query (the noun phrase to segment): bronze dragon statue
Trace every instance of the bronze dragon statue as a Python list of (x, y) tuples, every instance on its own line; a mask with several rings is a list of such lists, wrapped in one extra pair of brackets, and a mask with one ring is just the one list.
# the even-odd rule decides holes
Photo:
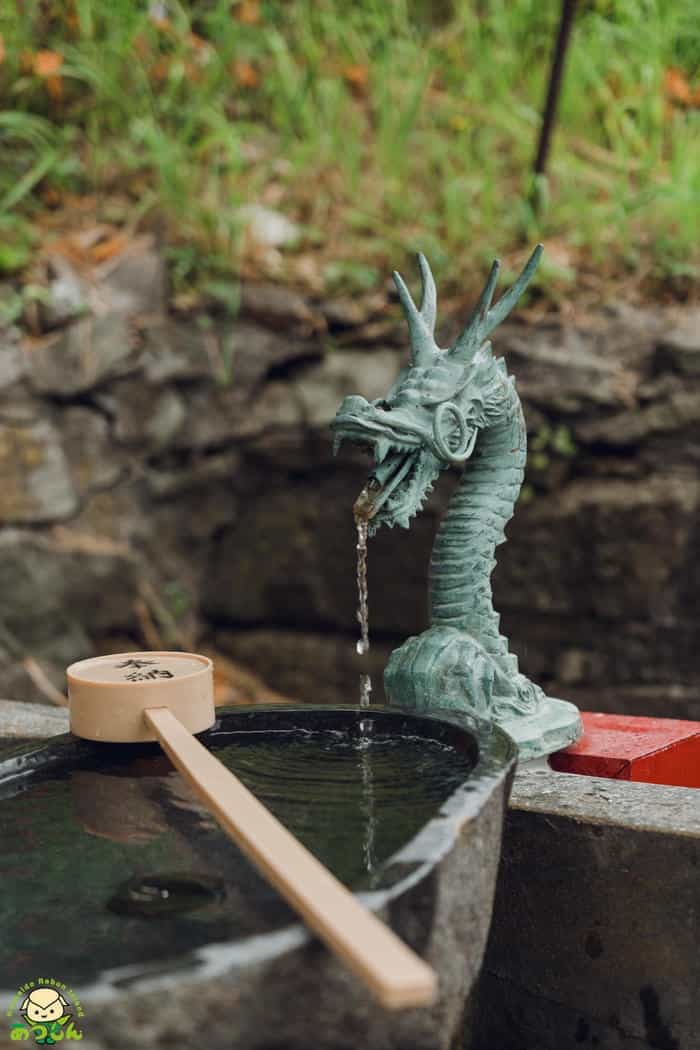
[(526, 429), (520, 400), (503, 359), (494, 358), (488, 336), (506, 318), (534, 275), (543, 247), (538, 245), (512, 287), (492, 306), (500, 266), (496, 261), (464, 330), (452, 347), (442, 350), (435, 343), (436, 287), (426, 257), (418, 255), (423, 296), (418, 309), (398, 272), (393, 275), (409, 329), (411, 359), (383, 398), (370, 402), (359, 396), (345, 397), (333, 422), (336, 452), (344, 439), (372, 449), (376, 463), (355, 506), (355, 515), (368, 521), (370, 534), (383, 525), (408, 527), (442, 470), (453, 465), (467, 465), (436, 536), (430, 566), (431, 627), (417, 637), (412, 637), (392, 653), (385, 671), (385, 691), (391, 704), (423, 712), (438, 707), (454, 707), (500, 724), (518, 743), (521, 759), (531, 759), (564, 747), (576, 739), (582, 725), (575, 705), (550, 697), (520, 672), (517, 659), (499, 630), (499, 616), (493, 608), (490, 578), (495, 565), (495, 547), (502, 542), (522, 484), (526, 459)]

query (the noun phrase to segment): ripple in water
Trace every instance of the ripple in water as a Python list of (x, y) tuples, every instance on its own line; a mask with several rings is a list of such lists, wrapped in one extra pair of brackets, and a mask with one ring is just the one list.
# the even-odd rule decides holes
[(347, 732), (285, 731), (267, 735), (257, 743), (250, 740), (251, 734), (241, 734), (233, 745), (217, 751), (217, 755), (246, 785), (316, 856), (347, 884), (371, 886), (376, 869), (417, 832), (443, 802), (469, 776), (471, 760), (448, 745), (416, 737), (391, 735), (378, 731), (369, 717), (358, 723), (358, 735)]

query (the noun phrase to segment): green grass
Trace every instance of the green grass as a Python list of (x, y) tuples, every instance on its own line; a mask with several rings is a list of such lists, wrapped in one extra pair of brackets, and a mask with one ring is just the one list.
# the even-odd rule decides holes
[[(243, 202), (268, 202), (302, 225), (303, 239), (274, 264), (274, 277), (326, 289), (372, 286), (417, 247), (426, 252), (449, 289), (472, 290), (492, 254), (510, 255), (538, 238), (552, 245), (542, 277), (554, 295), (571, 295), (609, 280), (612, 292), (637, 285), (687, 294), (700, 269), (700, 105), (671, 107), (664, 95), (664, 73), (673, 66), (700, 89), (700, 47), (695, 0), (591, 0), (578, 6), (542, 212), (532, 211), (530, 175), (559, 4), (528, 0), (266, 0), (235, 5), (228, 0), (169, 2), (167, 28), (153, 22), (144, 0), (18, 0), (3, 5), (0, 23), (6, 53), (0, 71), (0, 268), (19, 271), (33, 256), (48, 193), (95, 195), (97, 209), (131, 224), (165, 223), (176, 283), (217, 282), (235, 272), (265, 271), (266, 263), (246, 257), (237, 210)], [(59, 98), (31, 68), (31, 55), (43, 48), (63, 55)]]

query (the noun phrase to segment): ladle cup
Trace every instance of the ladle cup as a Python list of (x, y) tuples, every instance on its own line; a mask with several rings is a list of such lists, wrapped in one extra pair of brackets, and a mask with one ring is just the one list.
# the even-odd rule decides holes
[(392, 1009), (430, 1005), (436, 998), (437, 978), (434, 971), (370, 911), (303, 846), (236, 777), (191, 734), (205, 731), (215, 723), (212, 661), (199, 654), (172, 652), (137, 652), (98, 657), (74, 663), (67, 670), (71, 731), (77, 736), (96, 741), (119, 743), (158, 741), (188, 784), (250, 861), (298, 913), (306, 924), (365, 984), (382, 1006)]

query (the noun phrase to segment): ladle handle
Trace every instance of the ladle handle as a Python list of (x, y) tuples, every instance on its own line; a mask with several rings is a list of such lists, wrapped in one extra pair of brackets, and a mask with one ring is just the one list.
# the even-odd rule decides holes
[(145, 709), (144, 717), (173, 763), (227, 832), (256, 867), (300, 915), (304, 921), (362, 980), (383, 1006), (394, 1009), (429, 1005), (436, 999), (437, 974), (350, 892), (269, 812), (247, 788), (187, 731), (167, 707)]

